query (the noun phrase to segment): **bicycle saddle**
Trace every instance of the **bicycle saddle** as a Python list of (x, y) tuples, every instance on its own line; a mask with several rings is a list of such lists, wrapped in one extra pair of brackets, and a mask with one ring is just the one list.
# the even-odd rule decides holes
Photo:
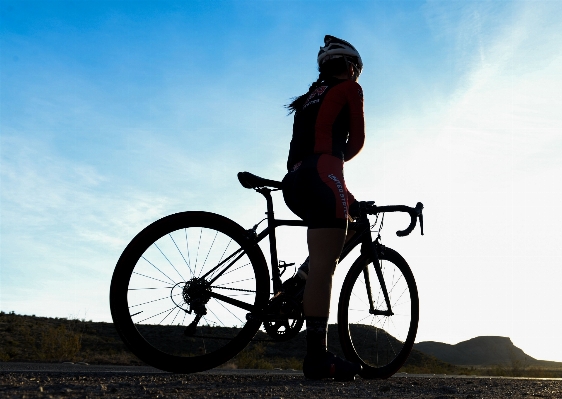
[(280, 189), (282, 188), (282, 183), (278, 181), (271, 180), (263, 178), (248, 172), (239, 172), (237, 175), (239, 181), (244, 188), (252, 189), (260, 187), (270, 187)]

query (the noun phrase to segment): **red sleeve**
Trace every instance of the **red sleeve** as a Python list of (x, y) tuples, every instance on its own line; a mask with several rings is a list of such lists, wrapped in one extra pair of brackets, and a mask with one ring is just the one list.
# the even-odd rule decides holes
[(333, 87), (327, 94), (318, 112), (315, 127), (314, 153), (332, 153), (332, 127), (335, 120), (344, 106), (348, 105), (350, 113), (350, 120), (348, 140), (344, 149), (344, 161), (349, 160), (359, 153), (363, 146), (365, 138), (365, 134), (363, 110), (363, 98), (361, 86), (357, 83), (352, 81), (345, 81)]
[(344, 161), (348, 161), (357, 155), (363, 147), (365, 139), (365, 129), (363, 105), (363, 92), (361, 86), (357, 83), (350, 80), (346, 87), (346, 93), (350, 111), (350, 124), (348, 140), (344, 155)]

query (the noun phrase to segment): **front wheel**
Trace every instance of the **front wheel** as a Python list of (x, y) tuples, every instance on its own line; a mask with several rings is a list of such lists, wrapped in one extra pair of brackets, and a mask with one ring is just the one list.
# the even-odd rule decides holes
[(416, 336), (419, 316), (419, 304), (417, 288), (413, 275), (407, 263), (396, 251), (377, 244), (380, 267), (390, 302), (390, 313), (387, 306), (382, 287), (373, 264), (367, 256), (362, 255), (354, 262), (344, 281), (338, 307), (338, 330), (343, 351), (347, 359), (362, 364), (363, 370), (361, 374), (362, 378), (387, 378), (397, 372), (404, 363), (410, 353)]
[(167, 371), (185, 373), (207, 370), (227, 362), (247, 345), (259, 329), (260, 321), (246, 319), (246, 314), (265, 308), (269, 295), (269, 273), (260, 247), (250, 240), (242, 227), (225, 217), (207, 212), (182, 212), (165, 217), (153, 223), (138, 234), (125, 249), (116, 266), (111, 283), (110, 304), (113, 321), (121, 338), (133, 353), (148, 364)]

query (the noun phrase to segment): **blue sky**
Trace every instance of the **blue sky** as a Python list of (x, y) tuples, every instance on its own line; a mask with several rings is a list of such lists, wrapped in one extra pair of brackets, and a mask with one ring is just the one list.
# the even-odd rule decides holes
[[(425, 202), (427, 235), (397, 239), (393, 232), (406, 221), (398, 216), (386, 218), (383, 241), (406, 256), (417, 279), (421, 305), (418, 339), (454, 343), (480, 335), (506, 335), (533, 357), (562, 361), (562, 321), (556, 308), (561, 302), (562, 258), (559, 205), (562, 199), (562, 32), (562, 1), (275, 1), (253, 2), (1, 1), (0, 6), (1, 251), (0, 304), (1, 311), (109, 321), (108, 292), (113, 267), (128, 241), (147, 224), (167, 214), (187, 210), (207, 210), (223, 214), (250, 228), (264, 214), (263, 198), (237, 184), (236, 172), (246, 170), (277, 180), (283, 177), (292, 123), (283, 106), (317, 78), (315, 58), (325, 33), (341, 37), (356, 45), (366, 65), (359, 83), (364, 87), (367, 143), (362, 153), (346, 166), (346, 180), (356, 197), (381, 204)], [(280, 234), (280, 259), (297, 263), (306, 256), (303, 231)], [(278, 195), (278, 216), (291, 217)], [(339, 268), (335, 279), (341, 282), (348, 266), (347, 260)]]

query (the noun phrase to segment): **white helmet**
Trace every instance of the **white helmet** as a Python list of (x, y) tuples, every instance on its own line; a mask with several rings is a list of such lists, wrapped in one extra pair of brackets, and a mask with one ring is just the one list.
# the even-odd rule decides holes
[(331, 59), (340, 58), (344, 58), (346, 62), (352, 63), (358, 75), (362, 72), (363, 64), (361, 58), (357, 50), (348, 42), (330, 35), (326, 35), (324, 39), (324, 47), (320, 47), (317, 60), (319, 67), (325, 62)]

